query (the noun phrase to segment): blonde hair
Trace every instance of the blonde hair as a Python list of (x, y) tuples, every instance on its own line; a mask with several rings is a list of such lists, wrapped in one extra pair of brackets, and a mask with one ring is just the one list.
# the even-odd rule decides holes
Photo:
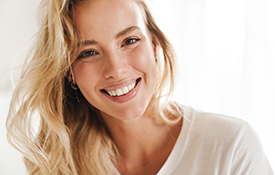
[[(78, 0), (43, 0), (42, 6), (46, 11), (35, 45), (33, 54), (30, 61), (26, 62), (19, 82), (14, 91), (11, 102), (7, 122), (8, 140), (15, 147), (25, 156), (25, 163), (30, 174), (54, 174), (73, 174), (77, 175), (90, 174), (118, 174), (114, 165), (119, 155), (115, 145), (113, 142), (107, 127), (101, 117), (99, 111), (88, 103), (79, 90), (74, 90), (67, 78), (71, 71), (71, 65), (76, 58), (76, 53), (78, 49), (78, 32), (72, 21), (71, 16), (72, 7)], [(171, 45), (168, 40), (158, 27), (155, 22), (148, 8), (143, 0), (136, 0), (137, 4), (140, 6), (143, 13), (145, 22), (150, 32), (157, 38), (162, 50), (158, 60), (159, 70), (159, 77), (155, 92), (150, 104), (155, 114), (162, 117), (165, 122), (174, 123), (179, 119), (173, 121), (163, 113), (165, 107), (160, 105), (160, 101), (165, 84), (169, 83), (170, 87), (167, 94), (171, 94), (174, 86), (175, 62), (175, 56)], [(36, 121), (40, 123), (37, 131), (34, 127)]]

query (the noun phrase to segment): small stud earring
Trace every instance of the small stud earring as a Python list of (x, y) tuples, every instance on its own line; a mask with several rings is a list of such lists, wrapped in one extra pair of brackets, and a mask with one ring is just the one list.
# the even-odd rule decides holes
[(75, 95), (78, 102), (80, 102), (80, 101), (77, 94), (78, 92), (77, 93), (78, 88), (77, 84), (76, 84), (72, 82), (71, 83), (71, 88), (75, 90), (74, 93), (75, 91)]
[(71, 85), (72, 89), (77, 90), (78, 90), (78, 88), (77, 84), (76, 84), (72, 82), (71, 81)]

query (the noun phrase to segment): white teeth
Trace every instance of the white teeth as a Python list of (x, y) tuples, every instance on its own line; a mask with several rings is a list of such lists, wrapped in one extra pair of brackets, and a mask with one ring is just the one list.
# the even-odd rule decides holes
[(134, 88), (136, 83), (135, 82), (131, 84), (120, 89), (112, 90), (107, 90), (108, 94), (111, 96), (120, 96), (126, 94)]
[(117, 89), (116, 92), (117, 96), (119, 96), (123, 94), (123, 91), (121, 89)]
[(133, 89), (134, 88), (136, 83), (135, 82), (131, 84), (131, 89)]
[(128, 93), (129, 91), (128, 87), (123, 87), (122, 91), (123, 91), (124, 94)]
[(129, 90), (132, 89), (132, 85), (131, 84), (127, 86)]
[(116, 96), (116, 92), (113, 90), (112, 90), (110, 95), (115, 96)]

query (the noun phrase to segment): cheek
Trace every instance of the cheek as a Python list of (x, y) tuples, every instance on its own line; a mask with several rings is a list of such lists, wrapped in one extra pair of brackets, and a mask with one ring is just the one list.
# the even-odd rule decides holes
[(135, 50), (133, 54), (134, 55), (133, 60), (133, 61), (132, 65), (136, 66), (134, 67), (144, 72), (151, 73), (149, 72), (153, 73), (156, 69), (156, 63), (153, 50), (152, 47), (151, 48), (149, 44), (143, 44), (145, 45), (141, 45), (136, 49)]
[(95, 82), (97, 82), (99, 75), (96, 68), (94, 68), (91, 64), (83, 62), (80, 62), (73, 65), (73, 71), (76, 83), (79, 87), (80, 89), (84, 89), (88, 87), (91, 88), (91, 86), (95, 86)]

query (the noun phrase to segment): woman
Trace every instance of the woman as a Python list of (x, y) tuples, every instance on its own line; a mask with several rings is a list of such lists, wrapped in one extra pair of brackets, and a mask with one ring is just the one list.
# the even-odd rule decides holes
[[(144, 1), (140, 0), (62, 0), (49, 0), (44, 2), (47, 12), (44, 18), (32, 58), (26, 65), (19, 83), (14, 93), (7, 123), (9, 141), (25, 155), (25, 163), (30, 174), (77, 174), (81, 175), (92, 174), (120, 174), (124, 175), (141, 174), (145, 175), (190, 174), (255, 174), (272, 175), (271, 170), (262, 151), (258, 140), (249, 126), (244, 122), (233, 118), (200, 112), (171, 102), (160, 103), (166, 83), (170, 85), (170, 89), (166, 95), (170, 95), (172, 91), (175, 71), (174, 55), (171, 45), (154, 21)], [(33, 125), (38, 119), (40, 123), (38, 132), (34, 132)]]

